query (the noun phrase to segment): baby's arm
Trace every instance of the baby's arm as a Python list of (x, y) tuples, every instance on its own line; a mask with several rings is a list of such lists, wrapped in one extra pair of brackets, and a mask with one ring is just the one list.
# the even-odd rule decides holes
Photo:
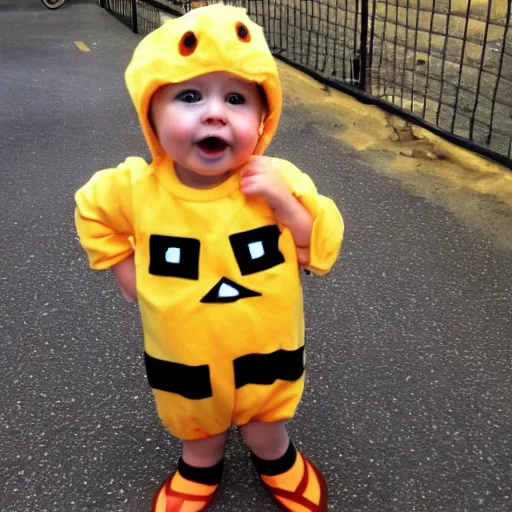
[(296, 245), (299, 264), (307, 266), (317, 274), (324, 274), (331, 268), (337, 258), (341, 244), (344, 228), (342, 217), (333, 201), (326, 197), (319, 195), (313, 183), (309, 177), (287, 161), (261, 156), (252, 156), (244, 169), (241, 180), (241, 190), (249, 196), (258, 195), (264, 198), (275, 212), (279, 221), (289, 227)]
[(298, 261), (301, 266), (307, 267), (310, 263), (310, 242), (313, 225), (313, 218), (306, 208), (291, 194), (284, 196), (277, 206), (273, 209), (279, 221), (290, 229), (295, 243)]
[(244, 170), (241, 181), (241, 189), (247, 195), (251, 196), (258, 195), (264, 198), (272, 209), (280, 222), (289, 228), (295, 242), (299, 264), (303, 266), (309, 265), (309, 247), (313, 223), (312, 217), (305, 207), (297, 200), (284, 180), (273, 168), (271, 158), (260, 156), (252, 156)]
[(136, 275), (134, 259), (134, 255), (132, 254), (124, 260), (118, 263), (111, 268), (121, 291), (122, 296), (127, 301), (132, 303), (137, 302)]
[(91, 180), (78, 191), (75, 196), (76, 205), (75, 216), (76, 227), (81, 243), (88, 255), (90, 267), (96, 270), (112, 269), (121, 289), (122, 297), (131, 302), (136, 301), (135, 272), (133, 253), (133, 248), (130, 238), (133, 234), (133, 227), (131, 201), (131, 171), (127, 161), (116, 169), (109, 169), (96, 173)]

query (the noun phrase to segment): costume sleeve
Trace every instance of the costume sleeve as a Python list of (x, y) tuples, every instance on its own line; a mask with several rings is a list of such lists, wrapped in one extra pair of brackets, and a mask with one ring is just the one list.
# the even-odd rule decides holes
[(283, 177), (286, 181), (292, 192), (312, 216), (314, 221), (310, 243), (310, 264), (308, 268), (316, 274), (323, 275), (331, 269), (339, 255), (344, 231), (344, 223), (341, 215), (335, 203), (329, 198), (319, 194), (311, 178), (289, 162), (282, 160), (278, 160), (278, 167)]
[(132, 212), (131, 176), (130, 159), (115, 169), (107, 169), (95, 173), (88, 183), (78, 190), (75, 195), (76, 208), (75, 213), (75, 222), (80, 242), (87, 253), (90, 267), (95, 270), (105, 270), (127, 258), (133, 251), (131, 239), (134, 234)]

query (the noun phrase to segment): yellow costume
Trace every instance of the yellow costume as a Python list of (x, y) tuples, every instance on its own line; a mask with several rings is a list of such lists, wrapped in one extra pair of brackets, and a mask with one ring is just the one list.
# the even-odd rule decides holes
[[(217, 5), (199, 9), (164, 25), (141, 41), (127, 70), (125, 79), (154, 159), (150, 164), (132, 156), (117, 168), (100, 171), (76, 194), (76, 222), (79, 235), (93, 269), (106, 270), (135, 252), (138, 300), (143, 324), (148, 380), (153, 390), (160, 418), (173, 434), (183, 439), (197, 439), (227, 431), (231, 424), (242, 425), (254, 420), (269, 422), (292, 418), (303, 391), (305, 357), (302, 294), (295, 245), (289, 229), (278, 222), (264, 199), (245, 196), (240, 189), (240, 177), (237, 172), (219, 186), (209, 190), (188, 188), (177, 179), (171, 158), (165, 154), (147, 117), (151, 97), (161, 85), (180, 82), (211, 72), (224, 71), (261, 85), (265, 91), (268, 109), (255, 154), (263, 154), (277, 127), (281, 109), (281, 90), (277, 70), (260, 27), (252, 22), (242, 9)], [(287, 161), (274, 159), (275, 167), (315, 221), (311, 239), (311, 270), (321, 275), (329, 270), (337, 258), (343, 233), (343, 221), (333, 201), (318, 194), (312, 180)]]

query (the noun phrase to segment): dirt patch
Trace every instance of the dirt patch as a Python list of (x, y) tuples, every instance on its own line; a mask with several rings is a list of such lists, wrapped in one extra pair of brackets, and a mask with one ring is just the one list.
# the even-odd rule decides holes
[(359, 151), (360, 158), (377, 172), (388, 175), (402, 182), (412, 193), (440, 204), (455, 214), (463, 221), (481, 230), (503, 248), (512, 252), (512, 171), (446, 141), (422, 128), (414, 126), (400, 118), (390, 115), (374, 106), (364, 105), (351, 97), (340, 92), (326, 87), (291, 67), (278, 63), (288, 106), (298, 104), (308, 108), (314, 118), (315, 127), (324, 134), (334, 137)]

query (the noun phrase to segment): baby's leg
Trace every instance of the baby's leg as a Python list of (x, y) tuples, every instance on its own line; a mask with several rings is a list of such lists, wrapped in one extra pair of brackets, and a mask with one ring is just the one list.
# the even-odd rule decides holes
[(318, 469), (307, 459), (301, 455), (290, 441), (283, 421), (267, 423), (253, 421), (241, 428), (242, 435), (251, 452), (252, 459), (264, 486), (282, 510), (290, 512), (327, 512), (327, 489), (325, 481)]
[(228, 433), (226, 432), (221, 434), (197, 440), (188, 441), (184, 440), (183, 443), (183, 450), (182, 459), (188, 464), (195, 467), (202, 468), (214, 466), (221, 461), (224, 457), (225, 446), (228, 438)]
[(198, 440), (189, 441), (183, 440), (183, 452), (178, 464), (178, 468), (166, 481), (156, 495), (153, 506), (153, 512), (165, 512), (169, 510), (176, 511), (198, 512), (205, 511), (211, 503), (219, 486), (222, 474), (224, 453), (225, 447), (228, 437), (228, 432), (222, 434)]
[(285, 421), (281, 421), (269, 423), (253, 421), (240, 428), (245, 442), (253, 454), (262, 459), (273, 460), (278, 459), (284, 455), (288, 448), (290, 441), (285, 425)]

